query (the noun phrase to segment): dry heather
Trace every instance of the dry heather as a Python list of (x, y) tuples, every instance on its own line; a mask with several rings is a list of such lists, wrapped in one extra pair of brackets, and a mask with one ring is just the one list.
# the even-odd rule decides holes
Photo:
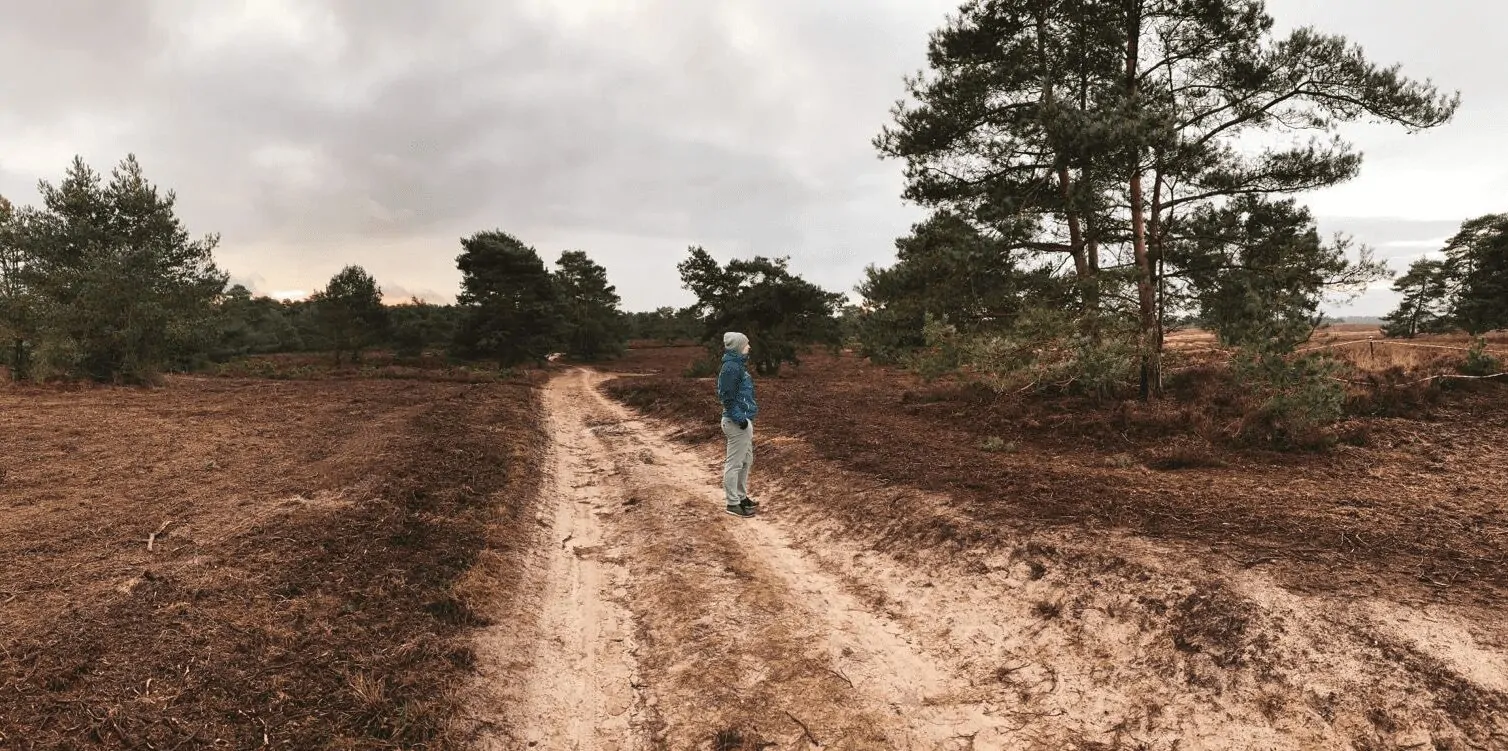
[(403, 381), (297, 382), (178, 379), (159, 389), (0, 389), (0, 679), (0, 747), (20, 749), (119, 748), (460, 748), (459, 689), (470, 675), (477, 606), (510, 597), (517, 572), (504, 555), (482, 570), (474, 566), (484, 551), (527, 548), (542, 438), (534, 387), (522, 383), (483, 386)]

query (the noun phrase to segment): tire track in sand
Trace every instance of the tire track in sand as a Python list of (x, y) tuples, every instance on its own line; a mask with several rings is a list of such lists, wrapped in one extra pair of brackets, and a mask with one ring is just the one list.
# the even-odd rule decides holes
[(510, 666), (485, 677), (492, 692), (505, 695), (494, 704), (504, 719), (496, 725), (513, 728), (509, 736), (484, 738), (481, 747), (489, 749), (539, 749), (583, 751), (649, 749), (647, 711), (637, 690), (632, 624), (623, 603), (623, 580), (627, 573), (610, 548), (609, 533), (598, 519), (621, 503), (621, 494), (597, 460), (605, 453), (601, 442), (581, 420), (570, 391), (552, 387), (546, 391), (544, 401), (552, 442), (541, 524), (547, 528), (537, 554), (534, 588), (536, 600), (507, 622), (482, 641), (483, 664), (506, 664)]
[(694, 453), (677, 447), (596, 389), (603, 376), (579, 370), (552, 381), (550, 403), (557, 432), (593, 434), (597, 453), (572, 466), (596, 477), (612, 477), (613, 492), (621, 499), (618, 510), (603, 509), (604, 541), (629, 573), (623, 591), (635, 622), (643, 701), (656, 743), (673, 748), (712, 748), (715, 737), (732, 749), (770, 742), (779, 748), (924, 749), (970, 748), (978, 729), (1011, 722), (990, 704), (968, 698), (968, 683), (927, 657), (904, 627), (849, 593), (809, 557), (793, 548), (783, 532), (761, 520), (739, 520), (721, 513), (717, 478)]

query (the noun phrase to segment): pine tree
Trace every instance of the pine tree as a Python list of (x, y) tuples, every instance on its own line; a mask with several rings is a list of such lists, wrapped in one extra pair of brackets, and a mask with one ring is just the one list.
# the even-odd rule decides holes
[(1437, 259), (1419, 259), (1412, 263), (1406, 273), (1394, 281), (1392, 289), (1402, 297), (1398, 308), (1385, 317), (1383, 332), (1385, 336), (1411, 338), (1422, 333), (1437, 333), (1450, 328), (1449, 291), (1450, 282), (1445, 262)]
[(1454, 321), (1468, 332), (1474, 334), (1508, 328), (1508, 214), (1492, 214), (1467, 221), (1445, 246), (1446, 273), (1451, 283), (1451, 314)]
[(758, 257), (748, 260), (736, 259), (721, 267), (702, 247), (691, 247), (687, 258), (678, 265), (684, 287), (698, 296), (692, 308), (703, 321), (703, 341), (720, 351), (721, 337), (725, 331), (736, 330), (749, 336), (753, 350), (752, 362), (760, 374), (777, 374), (783, 363), (799, 363), (798, 351), (799, 345), (820, 343), (837, 346), (841, 336), (836, 313), (845, 296), (827, 292), (790, 272), (787, 259)]
[(34, 303), (24, 280), (29, 260), (29, 252), (26, 242), (25, 215), (4, 197), (0, 195), (0, 348), (0, 360), (8, 365), (12, 380), (21, 381), (29, 377), (29, 349), (34, 343), (35, 316)]
[(227, 277), (212, 262), (216, 235), (192, 241), (174, 213), (176, 198), (172, 192), (162, 193), (147, 181), (135, 156), (128, 156), (113, 172), (108, 183), (78, 157), (58, 185), (40, 184), (43, 206), (29, 220), (26, 241), (30, 250), (23, 280), (37, 298), (39, 338), (47, 341), (56, 368), (96, 380), (138, 383), (150, 380), (175, 353), (198, 348)]
[[(1238, 196), (1279, 197), (1337, 184), (1357, 174), (1361, 157), (1336, 138), (1255, 150), (1248, 148), (1252, 134), (1308, 131), (1333, 135), (1343, 123), (1363, 119), (1399, 124), (1413, 130), (1438, 126), (1451, 118), (1460, 99), (1371, 62), (1347, 40), (1302, 28), (1279, 40), (1272, 37), (1273, 22), (1260, 0), (971, 0), (930, 40), (930, 73), (907, 82), (913, 101), (897, 106), (894, 124), (875, 140), (883, 155), (906, 160), (907, 198), (932, 207), (951, 208), (1010, 249), (1070, 257), (1086, 313), (1102, 302), (1101, 286), (1134, 300), (1140, 327), (1144, 394), (1158, 390), (1162, 322), (1169, 314), (1169, 247), (1192, 236), (1189, 220)], [(1129, 269), (1129, 284), (1102, 272), (1113, 266)]]
[(462, 275), (462, 291), (457, 300), (462, 311), (454, 342), (457, 353), (467, 357), (491, 359), (504, 368), (531, 361), (543, 362), (558, 344), (563, 322), (555, 281), (536, 251), (511, 235), (500, 231), (478, 232), (462, 240), (463, 251), (456, 261)]
[(1186, 221), (1188, 234), (1167, 249), (1167, 259), (1174, 270), (1164, 274), (1173, 283), (1188, 290), (1202, 324), (1215, 330), (1222, 343), (1243, 347), (1259, 345), (1285, 351), (1308, 339), (1321, 321), (1320, 306), (1327, 295), (1359, 293), (1369, 283), (1387, 274), (1385, 265), (1372, 259), (1369, 249), (1361, 248), (1355, 263), (1348, 258), (1349, 241), (1342, 237), (1331, 243), (1323, 243), (1309, 211), (1290, 199), (1277, 201), (1243, 195), (1220, 207), (1204, 207)]
[(325, 288), (314, 293), (310, 298), (318, 322), (334, 351), (336, 367), (340, 367), (343, 354), (349, 354), (351, 362), (359, 362), (362, 350), (380, 341), (388, 331), (388, 314), (382, 302), (382, 293), (374, 278), (359, 266), (352, 265), (344, 268), (332, 277)]
[(619, 307), (621, 301), (615, 289), (608, 281), (605, 269), (593, 261), (583, 251), (565, 251), (559, 258), (554, 276), (559, 293), (564, 319), (562, 339), (566, 353), (574, 359), (590, 362), (621, 354), (625, 346), (626, 332), (623, 315)]

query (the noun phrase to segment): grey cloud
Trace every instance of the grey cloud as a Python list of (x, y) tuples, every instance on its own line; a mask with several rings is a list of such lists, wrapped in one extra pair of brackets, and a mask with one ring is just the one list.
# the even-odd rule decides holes
[[(673, 269), (688, 244), (704, 244), (717, 255), (790, 255), (795, 269), (832, 290), (852, 290), (866, 264), (892, 260), (893, 242), (921, 213), (900, 201), (899, 165), (878, 161), (869, 142), (902, 92), (901, 77), (923, 65), (926, 36), (958, 0), (672, 0), (537, 2), (366, 0), (272, 0), (243, 4), (174, 1), (0, 0), (0, 66), (28, 74), (0, 77), (0, 191), (25, 202), (37, 178), (56, 179), (75, 150), (103, 169), (129, 151), (137, 151), (152, 178), (177, 192), (191, 230), (222, 232), (221, 263), (263, 291), (316, 288), (345, 263), (362, 263), (389, 289), (449, 299), (458, 280), (453, 265), (459, 236), (495, 227), (516, 233), (552, 262), (562, 248), (583, 248), (604, 263), (630, 309), (687, 302)], [(1500, 6), (1466, 2), (1424, 10), (1400, 0), (1359, 8), (1272, 0), (1276, 16), (1353, 35), (1378, 56), (1463, 90), (1468, 100), (1459, 136), (1446, 141), (1364, 144), (1370, 159), (1364, 181), (1425, 160), (1463, 162), (1458, 143), (1481, 143), (1508, 97), (1508, 82), (1474, 56), (1482, 45), (1446, 38), (1428, 14), (1449, 15), (1449, 30), (1501, 28)], [(1323, 222), (1390, 253), (1388, 243), (1442, 237), (1452, 229), (1360, 218)]]

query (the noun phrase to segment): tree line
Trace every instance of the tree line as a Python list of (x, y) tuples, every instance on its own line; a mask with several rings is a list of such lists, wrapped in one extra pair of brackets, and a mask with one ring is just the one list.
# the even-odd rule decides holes
[(372, 347), (390, 347), (401, 357), (415, 357), (436, 348), (460, 359), (489, 360), (506, 367), (543, 359), (556, 350), (587, 361), (618, 355), (632, 331), (604, 269), (581, 251), (562, 252), (553, 270), (547, 268), (536, 251), (504, 232), (481, 232), (464, 239), (457, 262), (463, 274), (463, 290), (455, 305), (435, 305), (415, 299), (404, 305), (385, 305), (377, 280), (359, 266), (346, 266), (306, 300), (282, 301), (253, 295), (245, 286), (232, 284), (212, 259), (218, 236), (190, 237), (175, 212), (176, 196), (151, 184), (135, 156), (127, 156), (107, 178), (76, 157), (59, 183), (40, 182), (41, 205), (20, 207), (0, 196), (0, 359), (16, 381), (61, 377), (120, 383), (147, 383), (166, 370), (187, 370), (245, 355), (303, 351), (332, 352), (336, 365), (357, 360)]
[(378, 281), (359, 265), (346, 266), (305, 300), (276, 300), (233, 284), (212, 259), (218, 236), (190, 237), (175, 212), (176, 196), (149, 183), (134, 155), (126, 157), (107, 179), (77, 157), (57, 184), (40, 182), (41, 205), (20, 208), (0, 196), (0, 359), (15, 379), (75, 378), (117, 383), (148, 383), (165, 371), (183, 371), (244, 356), (291, 352), (330, 352), (336, 365), (358, 362), (366, 350), (383, 347), (406, 359), (437, 351), (457, 360), (488, 361), (505, 368), (544, 360), (556, 351), (583, 362), (619, 356), (630, 339), (714, 342), (725, 328), (745, 328), (759, 347), (758, 368), (767, 373), (796, 360), (799, 345), (839, 341), (836, 311), (842, 297), (816, 288), (789, 271), (787, 259), (735, 260), (722, 267), (703, 248), (692, 248), (682, 266), (683, 283), (699, 295), (693, 306), (627, 314), (604, 268), (579, 249), (564, 251), (550, 269), (537, 250), (505, 231), (482, 231), (462, 239), (456, 262), (463, 279), (455, 305), (438, 305), (413, 298), (405, 304), (386, 304)]

